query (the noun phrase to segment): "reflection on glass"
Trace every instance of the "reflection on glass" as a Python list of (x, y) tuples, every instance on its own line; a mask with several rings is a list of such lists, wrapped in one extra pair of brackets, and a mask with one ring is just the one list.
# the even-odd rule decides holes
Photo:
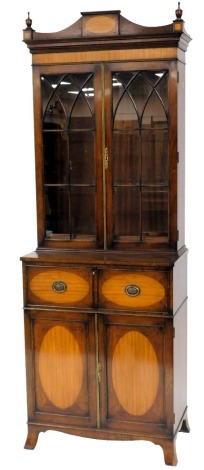
[(57, 239), (63, 238), (68, 239), (77, 239), (96, 238), (95, 190), (96, 186), (95, 163), (95, 130), (94, 107), (94, 91), (93, 74), (82, 74), (49, 75), (41, 76), (43, 123), (44, 182), (46, 217), (45, 223), (47, 236)]
[(140, 237), (140, 206), (139, 208), (140, 201), (139, 189), (135, 188), (122, 186), (123, 187), (115, 187), (114, 192), (114, 200), (115, 222), (115, 237), (119, 239), (122, 237)]
[[(140, 137), (138, 132), (132, 133), (126, 133), (114, 132), (114, 146), (113, 144), (114, 151), (114, 156), (113, 160), (114, 166), (113, 170), (114, 180), (115, 185), (122, 184), (132, 184), (139, 183), (140, 177), (140, 164), (139, 141)], [(131, 157), (135, 155), (134, 159)]]
[(167, 130), (156, 130), (151, 129), (149, 130), (142, 131), (141, 136), (142, 140), (141, 144), (142, 156), (142, 164), (141, 179), (143, 184), (161, 184), (168, 185), (168, 134)]
[(69, 94), (73, 101), (68, 123), (68, 127), (74, 129), (94, 129), (93, 114), (93, 101), (94, 93), (89, 90), (94, 90), (93, 85), (93, 80), (92, 78), (86, 82), (86, 86), (83, 86), (81, 90), (78, 85), (77, 90), (74, 94), (70, 92)]
[(95, 192), (94, 188), (76, 188), (76, 187), (72, 189), (71, 194), (72, 218), (72, 235), (74, 238), (78, 236), (96, 236), (95, 217), (95, 203), (94, 192)]
[[(43, 134), (44, 163), (44, 177), (45, 183), (50, 184), (55, 184), (60, 183), (64, 184), (67, 182), (69, 170), (68, 167), (68, 139), (67, 132), (63, 131), (59, 131), (59, 127), (57, 124), (48, 126), (47, 123), (44, 127), (45, 132)], [(45, 130), (47, 126), (49, 130)]]
[(143, 239), (146, 237), (164, 237), (164, 238), (168, 236), (168, 191), (164, 189), (157, 189), (144, 189), (142, 192), (142, 233)]
[(113, 180), (115, 212), (114, 216), (115, 238), (121, 240), (125, 237), (131, 241), (134, 235), (136, 240), (144, 241), (145, 237), (158, 238), (168, 241), (168, 188), (169, 184), (168, 177), (168, 73), (164, 71), (137, 71), (135, 72), (122, 72), (114, 73), (112, 77), (113, 109)]
[(95, 207), (94, 188), (75, 188), (70, 189), (66, 187), (59, 187), (47, 186), (45, 194), (46, 229), (46, 237), (52, 237), (57, 234), (67, 235), (66, 239), (73, 239), (80, 238), (85, 240), (96, 235), (95, 220)]
[(54, 233), (66, 234), (70, 233), (71, 226), (70, 225), (71, 222), (69, 216), (68, 218), (69, 212), (69, 195), (68, 188), (64, 187), (51, 187), (46, 187), (45, 196), (45, 201), (46, 223), (46, 235), (50, 236)]
[(87, 132), (74, 131), (76, 132), (69, 133), (69, 150), (70, 156), (74, 155), (74, 159), (70, 159), (70, 180), (72, 184), (80, 184), (95, 185), (95, 164), (93, 156), (94, 156), (94, 132), (91, 131)]

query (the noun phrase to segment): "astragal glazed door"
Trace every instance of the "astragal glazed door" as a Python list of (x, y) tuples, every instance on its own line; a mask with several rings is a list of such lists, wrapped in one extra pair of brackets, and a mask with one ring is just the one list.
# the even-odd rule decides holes
[(38, 74), (41, 107), (42, 147), (37, 147), (37, 154), (43, 168), (43, 178), (41, 190), (38, 197), (39, 211), (44, 208), (39, 225), (39, 234), (42, 244), (49, 246), (59, 246), (97, 248), (105, 249), (123, 246), (132, 248), (142, 244), (169, 243), (170, 239), (169, 214), (170, 195), (169, 154), (169, 70), (166, 64), (161, 69), (148, 63), (141, 66), (134, 63), (122, 64), (105, 64), (58, 67), (58, 73), (50, 73), (52, 67), (42, 67), (40, 77)]

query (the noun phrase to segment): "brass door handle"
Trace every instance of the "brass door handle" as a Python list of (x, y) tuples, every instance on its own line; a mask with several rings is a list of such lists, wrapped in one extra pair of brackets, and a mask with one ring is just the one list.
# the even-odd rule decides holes
[(109, 157), (108, 153), (108, 149), (109, 148), (105, 147), (104, 156), (104, 162), (105, 170), (106, 170), (108, 169)]
[(101, 363), (98, 362), (97, 367), (97, 371), (98, 381), (99, 385), (101, 383), (102, 369)]
[(128, 295), (132, 297), (135, 297), (139, 295), (141, 291), (140, 287), (136, 285), (132, 284), (125, 286), (125, 293)]
[(67, 290), (67, 284), (65, 282), (61, 281), (55, 281), (52, 285), (52, 289), (57, 293), (62, 293)]

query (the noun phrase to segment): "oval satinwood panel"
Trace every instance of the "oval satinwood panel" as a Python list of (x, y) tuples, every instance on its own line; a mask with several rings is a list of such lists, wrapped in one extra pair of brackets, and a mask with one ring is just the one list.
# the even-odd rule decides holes
[[(130, 308), (138, 308), (149, 307), (163, 300), (165, 296), (165, 289), (161, 282), (154, 278), (148, 275), (137, 273), (124, 273), (111, 275), (102, 285), (102, 293), (105, 298), (114, 303), (120, 306)], [(128, 289), (133, 288), (137, 290), (137, 295), (128, 295)]]
[(85, 26), (86, 24), (86, 30), (90, 33), (99, 34), (103, 34), (108, 33), (114, 30), (116, 26), (116, 22), (115, 18), (107, 15), (102, 15), (98, 16), (94, 16), (90, 18), (86, 19)]
[(139, 332), (135, 331), (130, 331), (122, 336), (119, 340), (114, 351), (112, 363), (112, 379), (115, 392), (118, 399), (122, 407), (129, 413), (136, 416), (142, 415), (150, 409), (154, 402), (157, 394), (159, 383), (159, 368), (156, 354), (152, 345), (147, 337)]
[[(47, 302), (51, 303), (64, 304), (73, 304), (78, 302), (85, 298), (89, 294), (90, 288), (88, 281), (81, 275), (76, 272), (57, 269), (50, 269), (46, 269), (36, 273), (32, 278), (30, 282), (30, 289), (33, 294), (41, 300)], [(65, 287), (60, 290), (56, 290), (56, 285), (61, 285)]]
[(52, 404), (61, 409), (67, 408), (73, 405), (79, 394), (81, 389), (83, 377), (83, 368), (81, 352), (77, 341), (69, 329), (62, 326), (54, 326), (46, 333), (42, 342), (39, 352), (39, 373), (43, 389), (48, 398)]

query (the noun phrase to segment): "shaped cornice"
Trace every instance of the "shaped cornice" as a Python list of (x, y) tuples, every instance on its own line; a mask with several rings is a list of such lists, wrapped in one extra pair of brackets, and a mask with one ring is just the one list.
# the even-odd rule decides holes
[(169, 25), (149, 27), (136, 24), (124, 18), (119, 10), (109, 11), (81, 12), (81, 18), (73, 24), (62, 31), (50, 33), (42, 33), (35, 31), (32, 27), (32, 21), (29, 14), (26, 23), (26, 27), (23, 31), (23, 39), (32, 53), (47, 53), (61, 51), (68, 51), (70, 52), (88, 50), (100, 50), (106, 47), (106, 49), (114, 49), (133, 48), (133, 49), (149, 47), (178, 47), (185, 52), (191, 39), (189, 35), (185, 32), (184, 22), (181, 18), (182, 14), (179, 6), (176, 12), (176, 19)]

